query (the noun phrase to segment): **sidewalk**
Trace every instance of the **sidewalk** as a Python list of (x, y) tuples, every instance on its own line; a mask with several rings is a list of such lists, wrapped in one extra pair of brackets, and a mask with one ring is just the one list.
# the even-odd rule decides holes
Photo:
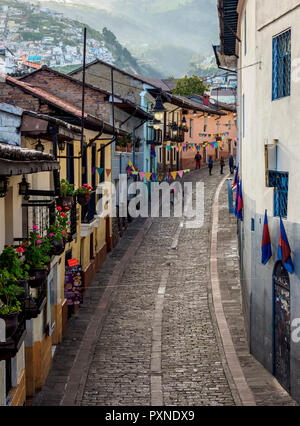
[(218, 271), (220, 282), (221, 296), (223, 308), (234, 346), (238, 358), (247, 383), (255, 399), (256, 405), (261, 406), (289, 406), (298, 405), (280, 385), (278, 382), (249, 352), (244, 325), (240, 278), (237, 233), (237, 220), (235, 216), (228, 214), (228, 203), (227, 188), (226, 181), (221, 190), (219, 198), (219, 213), (217, 258)]

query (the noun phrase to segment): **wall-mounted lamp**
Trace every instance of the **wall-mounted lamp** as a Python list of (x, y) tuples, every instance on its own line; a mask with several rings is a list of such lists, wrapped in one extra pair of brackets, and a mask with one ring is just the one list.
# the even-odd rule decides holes
[(19, 184), (19, 195), (25, 196), (24, 197), (25, 199), (29, 199), (28, 195), (28, 191), (30, 187), (30, 184), (26, 181), (26, 177), (23, 175), (22, 181)]
[(0, 176), (0, 198), (4, 198), (6, 196), (8, 189), (8, 178), (5, 176)]
[(44, 146), (41, 142), (39, 138), (38, 143), (35, 147), (36, 150), (40, 152), (44, 152), (45, 147)]

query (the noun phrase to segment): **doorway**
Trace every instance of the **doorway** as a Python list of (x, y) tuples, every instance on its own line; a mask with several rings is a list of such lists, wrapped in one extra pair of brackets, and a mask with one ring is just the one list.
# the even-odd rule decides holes
[(290, 319), (290, 282), (289, 275), (280, 260), (275, 266), (273, 276), (273, 284), (274, 304), (273, 308), (274, 316), (274, 335), (273, 340), (274, 344), (273, 353), (273, 363), (274, 375), (280, 384), (289, 392), (290, 392), (290, 331), (291, 326)]

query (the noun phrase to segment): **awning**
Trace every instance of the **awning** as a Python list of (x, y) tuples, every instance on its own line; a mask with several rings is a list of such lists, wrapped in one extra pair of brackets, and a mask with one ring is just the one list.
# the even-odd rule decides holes
[(24, 148), (3, 143), (0, 143), (0, 175), (5, 176), (9, 176), (35, 173), (47, 171), (59, 170), (60, 166), (58, 162), (57, 162), (52, 155)]

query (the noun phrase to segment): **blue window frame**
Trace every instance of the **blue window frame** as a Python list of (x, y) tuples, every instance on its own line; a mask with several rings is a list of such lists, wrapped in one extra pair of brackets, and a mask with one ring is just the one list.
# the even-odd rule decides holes
[(287, 218), (288, 198), (289, 174), (288, 172), (269, 171), (269, 186), (274, 188), (274, 217), (280, 217)]
[(291, 89), (291, 30), (289, 30), (273, 38), (273, 63), (272, 70), (273, 74), (272, 81), (272, 100), (279, 99), (290, 95)]

